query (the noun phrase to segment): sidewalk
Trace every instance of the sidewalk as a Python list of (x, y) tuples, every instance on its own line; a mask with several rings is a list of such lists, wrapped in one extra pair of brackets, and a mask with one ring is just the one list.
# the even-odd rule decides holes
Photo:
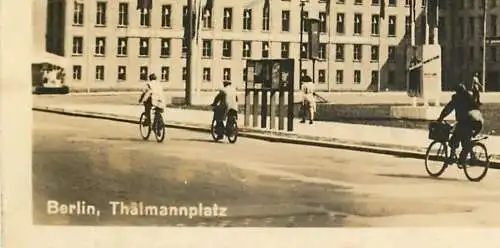
[[(290, 132), (249, 127), (243, 127), (244, 116), (240, 113), (238, 123), (244, 136), (269, 140), (274, 140), (278, 142), (295, 143), (328, 147), (334, 147), (414, 157), (422, 157), (430, 141), (427, 137), (428, 133), (424, 130), (399, 128), (330, 122), (316, 122), (312, 125), (308, 124), (300, 124), (298, 118), (294, 122), (294, 131)], [(133, 122), (137, 121), (143, 110), (143, 106), (137, 105), (86, 104), (54, 104), (43, 106), (35, 106), (34, 110), (45, 110), (100, 117), (109, 117)], [(212, 112), (210, 111), (169, 108), (166, 110), (167, 124), (175, 126), (183, 126), (201, 129), (208, 131), (212, 118)], [(500, 136), (490, 136), (485, 142), (490, 154), (494, 155), (493, 159), (497, 161), (500, 157)]]

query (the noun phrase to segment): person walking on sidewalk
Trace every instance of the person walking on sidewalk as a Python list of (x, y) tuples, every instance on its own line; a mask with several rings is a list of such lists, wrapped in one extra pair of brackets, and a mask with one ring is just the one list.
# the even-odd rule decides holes
[(161, 85), (157, 80), (157, 76), (153, 73), (149, 75), (149, 81), (147, 81), (145, 86), (143, 89), (139, 102), (144, 104), (144, 111), (146, 115), (145, 125), (150, 125), (151, 108), (154, 106), (160, 109), (161, 112), (163, 112), (166, 106), (166, 102), (165, 102), (163, 89)]
[(483, 85), (480, 81), (478, 72), (476, 72), (473, 77), (471, 90), (473, 95), (474, 99), (478, 105), (481, 105), (480, 98), (480, 92), (482, 89)]
[(311, 77), (307, 75), (303, 77), (302, 93), (303, 94), (302, 105), (302, 119), (301, 123), (305, 123), (306, 119), (306, 116), (309, 116), (309, 123), (313, 125), (314, 116), (315, 110), (316, 112), (315, 92), (315, 88), (313, 83)]
[[(236, 89), (232, 86), (230, 81), (223, 81), (223, 87), (215, 97), (211, 105), (214, 109), (214, 118), (216, 121), (216, 129), (220, 130), (225, 127), (223, 121), (227, 118), (234, 117), (236, 120), (238, 116), (238, 99)], [(219, 134), (219, 139), (224, 134)]]

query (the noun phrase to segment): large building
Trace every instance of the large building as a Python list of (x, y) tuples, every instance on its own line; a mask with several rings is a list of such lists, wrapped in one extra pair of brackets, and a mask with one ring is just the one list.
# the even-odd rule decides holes
[[(232, 80), (239, 88), (244, 87), (245, 59), (278, 58), (296, 58), (296, 79), (299, 75), (299, 58), (303, 58), (303, 72), (315, 76), (318, 89), (333, 91), (356, 91), (377, 90), (379, 81), (381, 90), (405, 90), (407, 83), (407, 49), (410, 44), (410, 0), (331, 0), (330, 5), (324, 0), (307, 0), (304, 5), (304, 16), (320, 19), (320, 60), (316, 61), (314, 73), (311, 60), (305, 59), (307, 45), (300, 46), (300, 0), (270, 0), (269, 8), (264, 7), (265, 0), (216, 0), (212, 9), (203, 11), (198, 26), (197, 69), (192, 78), (203, 89), (212, 89), (220, 87), (222, 80)], [(69, 62), (67, 69), (68, 83), (75, 86), (126, 85), (136, 85), (145, 78), (148, 73), (155, 72), (168, 87), (180, 89), (184, 88), (186, 73), (186, 47), (183, 41), (187, 0), (153, 0), (153, 8), (150, 12), (137, 10), (137, 0), (40, 0), (45, 3), (44, 8), (38, 7), (38, 22), (46, 23), (46, 27), (38, 26), (39, 43), (44, 44), (47, 51), (66, 57)], [(474, 70), (480, 69), (481, 65), (478, 37), (481, 30), (480, 0), (466, 2), (475, 3), (474, 7), (460, 5), (463, 1), (440, 0), (439, 41), (443, 48), (443, 81), (446, 88), (458, 81), (467, 79)], [(417, 44), (422, 44), (425, 38), (423, 14), (426, 0), (418, 0), (416, 4), (417, 25), (416, 30)], [(496, 79), (498, 74), (489, 63), (488, 80)], [(385, 15), (380, 17), (380, 2), (386, 2)], [(496, 31), (496, 24), (491, 24), (488, 28)], [(307, 32), (303, 33), (303, 41), (307, 43)], [(490, 15), (491, 19), (496, 23), (496, 16)], [(499, 10), (494, 4), (493, 12)]]

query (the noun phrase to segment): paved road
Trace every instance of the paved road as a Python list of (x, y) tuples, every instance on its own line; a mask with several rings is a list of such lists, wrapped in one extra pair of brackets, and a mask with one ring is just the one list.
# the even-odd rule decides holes
[[(169, 129), (165, 143), (146, 142), (139, 139), (137, 125), (109, 121), (34, 112), (33, 198), (34, 202), (34, 222), (38, 224), (61, 225), (151, 225), (188, 226), (317, 227), (418, 226), (500, 226), (500, 220), (497, 214), (500, 207), (500, 173), (493, 169), (481, 183), (469, 183), (457, 168), (449, 168), (440, 181), (427, 177), (421, 160), (348, 151), (267, 142), (242, 138), (235, 144), (212, 142), (209, 134)], [(138, 201), (149, 206), (190, 206), (197, 212), (202, 203), (205, 216), (190, 218), (173, 214), (169, 216), (137, 216), (121, 214), (122, 209), (117, 205), (115, 215), (109, 202), (122, 202), (131, 208), (131, 201)], [(100, 215), (67, 215), (46, 213), (48, 201), (56, 201), (60, 204), (80, 202), (82, 206), (95, 205)], [(226, 217), (210, 217), (210, 212), (222, 214), (221, 208), (227, 208)], [(218, 210), (214, 211), (213, 204), (218, 204)]]

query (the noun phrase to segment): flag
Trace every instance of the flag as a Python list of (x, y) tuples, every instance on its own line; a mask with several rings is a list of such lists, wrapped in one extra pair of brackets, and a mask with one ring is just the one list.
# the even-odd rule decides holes
[(385, 19), (385, 6), (386, 8), (385, 0), (381, 0), (380, 7), (380, 17), (381, 19)]
[(330, 4), (331, 0), (326, 0), (326, 2), (325, 11), (327, 15), (330, 15)]
[(211, 12), (213, 8), (214, 0), (206, 0), (206, 2), (204, 8), (204, 12), (208, 10)]
[(262, 8), (269, 10), (270, 6), (270, 0), (264, 0), (264, 7)]
[(413, 16), (413, 21), (416, 22), (416, 1), (418, 0), (411, 0), (412, 2), (412, 10), (411, 8), (412, 13), (411, 13)]
[(137, 9), (143, 10), (146, 9), (151, 10), (152, 8), (152, 0), (137, 0)]

